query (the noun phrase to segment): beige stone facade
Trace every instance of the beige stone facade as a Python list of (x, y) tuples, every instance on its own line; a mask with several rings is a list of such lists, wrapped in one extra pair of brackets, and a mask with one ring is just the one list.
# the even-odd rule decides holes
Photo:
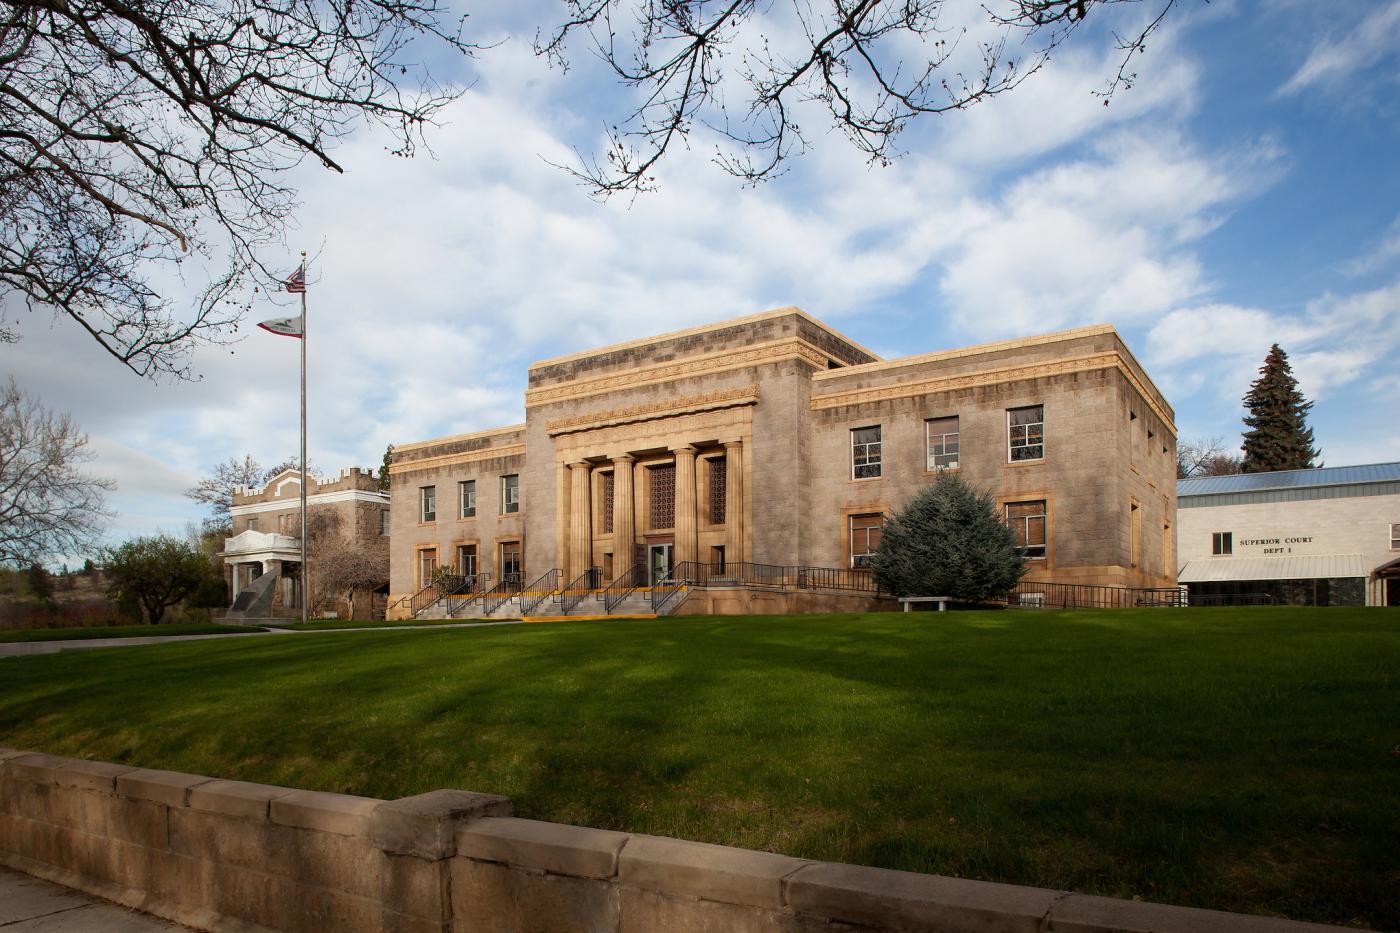
[[(499, 582), (504, 572), (532, 579), (555, 567), (569, 580), (595, 565), (609, 581), (639, 563), (644, 571), (688, 561), (842, 568), (859, 566), (878, 535), (878, 518), (900, 507), (942, 469), (954, 469), (995, 496), (1030, 548), (1031, 580), (1161, 587), (1175, 582), (1175, 432), (1172, 409), (1112, 327), (1104, 326), (886, 361), (796, 308), (783, 309), (535, 363), (529, 370), (525, 424), (396, 447), (392, 468), (391, 603), (422, 588), (433, 567), (472, 553), (475, 571)], [(519, 485), (514, 512), (502, 495), (508, 481)], [(465, 483), (473, 483), (475, 511), (463, 509)]]
[[(231, 513), (233, 535), (226, 540), (222, 556), (234, 603), (238, 605), (238, 595), (267, 573), (276, 574), (275, 592), (267, 608), (270, 615), (296, 615), (300, 608), (299, 579), (301, 523), (299, 471), (287, 470), (272, 478), (262, 487), (239, 487), (235, 491)], [(381, 489), (375, 473), (368, 468), (352, 467), (340, 470), (335, 478), (308, 476), (307, 517), (314, 523), (330, 521), (337, 535), (354, 547), (366, 550), (382, 549), (390, 528), (388, 493)], [(355, 613), (363, 615), (372, 609), (374, 601), (369, 593), (356, 600)], [(348, 612), (349, 604), (328, 607), (328, 611)], [(317, 555), (311, 554), (314, 587)]]

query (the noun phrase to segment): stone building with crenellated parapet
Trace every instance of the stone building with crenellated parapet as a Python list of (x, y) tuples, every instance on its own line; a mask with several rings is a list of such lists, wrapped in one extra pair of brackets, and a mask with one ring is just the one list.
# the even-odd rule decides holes
[[(271, 478), (261, 487), (235, 487), (231, 509), (232, 536), (226, 539), (221, 555), (233, 602), (230, 616), (271, 617), (300, 615), (301, 507), (301, 473), (288, 469)], [(307, 507), (309, 521), (327, 528), (353, 547), (369, 551), (383, 548), (390, 527), (389, 516), (390, 498), (371, 469), (352, 467), (341, 469), (336, 477), (308, 476)], [(371, 612), (375, 603), (371, 593), (357, 601), (356, 611)], [(313, 592), (315, 592), (317, 553), (311, 553)], [(328, 611), (346, 611), (347, 605), (340, 605)]]
[[(794, 307), (541, 361), (530, 367), (523, 424), (398, 446), (392, 467), (391, 604), (402, 617), (440, 566), (450, 565), (487, 587), (509, 578), (561, 586), (596, 568), (587, 585), (600, 588), (632, 571), (642, 587), (662, 581), (677, 565), (693, 564), (741, 577), (784, 567), (810, 581), (818, 571), (860, 571), (878, 543), (880, 522), (946, 469), (992, 493), (1031, 560), (1028, 580), (1144, 587), (1174, 584), (1175, 434), (1172, 409), (1115, 330), (1104, 325), (887, 361)], [(685, 612), (830, 607), (826, 601), (764, 601), (732, 592), (691, 596)]]

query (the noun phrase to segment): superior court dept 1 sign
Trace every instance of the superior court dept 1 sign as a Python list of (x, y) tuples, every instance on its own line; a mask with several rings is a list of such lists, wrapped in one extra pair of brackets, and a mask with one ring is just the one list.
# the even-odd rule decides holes
[(1238, 544), (1242, 547), (1260, 547), (1263, 554), (1283, 554), (1292, 553), (1295, 545), (1311, 544), (1313, 540), (1313, 536), (1296, 536), (1292, 537), (1270, 537), (1246, 539), (1239, 539)]

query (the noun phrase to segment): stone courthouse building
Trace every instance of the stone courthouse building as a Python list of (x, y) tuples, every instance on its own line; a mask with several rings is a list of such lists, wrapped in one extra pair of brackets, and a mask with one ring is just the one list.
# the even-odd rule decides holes
[(862, 568), (878, 545), (881, 522), (942, 471), (954, 471), (993, 494), (1032, 564), (1028, 581), (1168, 587), (1175, 584), (1175, 431), (1171, 407), (1112, 327), (1103, 325), (886, 361), (797, 308), (786, 308), (541, 361), (529, 368), (525, 423), (396, 446), (392, 475), (391, 603), (420, 591), (442, 564), (486, 580), (532, 580), (555, 567), (567, 581), (596, 566), (604, 584), (635, 568), (651, 583), (686, 560), (719, 567), (749, 563), (810, 568)]
[[(301, 596), (300, 572), (301, 548), (300, 471), (287, 470), (271, 478), (263, 487), (236, 487), (231, 508), (232, 536), (226, 539), (222, 555), (233, 604), (230, 614), (254, 617), (298, 616)], [(341, 469), (335, 478), (308, 477), (307, 506), (309, 519), (314, 523), (333, 513), (335, 530), (354, 546), (366, 549), (381, 548), (389, 530), (389, 499), (372, 470), (355, 467)], [(314, 591), (316, 553), (310, 554)], [(367, 610), (372, 601), (362, 602)]]

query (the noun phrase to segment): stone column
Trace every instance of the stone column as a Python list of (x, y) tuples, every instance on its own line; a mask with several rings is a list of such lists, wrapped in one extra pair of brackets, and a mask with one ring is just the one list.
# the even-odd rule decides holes
[(634, 479), (634, 458), (628, 453), (613, 458), (614, 470), (613, 497), (614, 552), (614, 572), (620, 575), (633, 565), (635, 548)]
[(591, 564), (591, 548), (592, 544), (590, 486), (590, 464), (581, 461), (569, 464), (571, 474), (569, 559), (566, 568), (567, 582), (571, 581), (584, 572)]
[(743, 553), (743, 532), (744, 520), (743, 497), (743, 446), (741, 440), (725, 441), (726, 480), (725, 503), (725, 563), (739, 563), (745, 560)]
[(675, 563), (698, 560), (698, 531), (695, 458), (696, 450), (693, 446), (686, 445), (675, 450)]

